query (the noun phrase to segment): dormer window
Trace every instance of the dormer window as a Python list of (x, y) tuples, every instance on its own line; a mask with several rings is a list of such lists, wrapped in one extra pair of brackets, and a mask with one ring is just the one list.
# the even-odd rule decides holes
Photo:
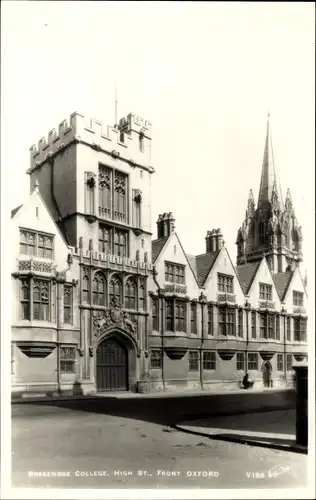
[(230, 293), (232, 294), (234, 289), (233, 282), (233, 276), (221, 274), (218, 274), (218, 290), (219, 292)]
[(20, 229), (20, 253), (24, 255), (36, 256), (49, 259), (53, 259), (54, 241), (54, 236), (43, 233), (32, 231), (30, 230)]
[(304, 296), (302, 292), (294, 291), (293, 292), (293, 306), (297, 306), (302, 307), (303, 305), (304, 300)]
[(165, 281), (172, 282), (172, 283), (185, 284), (185, 266), (183, 265), (166, 262), (165, 263)]
[(272, 285), (271, 285), (260, 283), (259, 286), (259, 296), (260, 300), (266, 300), (271, 301), (272, 299)]

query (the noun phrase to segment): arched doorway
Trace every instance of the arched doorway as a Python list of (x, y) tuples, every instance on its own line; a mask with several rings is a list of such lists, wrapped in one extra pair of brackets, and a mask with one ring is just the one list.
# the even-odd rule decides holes
[(272, 387), (272, 367), (270, 362), (268, 361), (266, 361), (262, 366), (263, 385), (265, 387)]
[(96, 352), (96, 387), (98, 392), (119, 391), (128, 391), (128, 353), (126, 348), (115, 338), (111, 337), (112, 338), (103, 340), (98, 346)]

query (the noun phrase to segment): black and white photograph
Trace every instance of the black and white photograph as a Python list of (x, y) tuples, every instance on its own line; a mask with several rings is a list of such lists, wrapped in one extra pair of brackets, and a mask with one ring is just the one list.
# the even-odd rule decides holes
[(67, 1), (3, 1), (1, 12), (1, 499), (66, 498), (178, 499), (193, 498), (315, 498), (315, 191), (315, 3), (303, 2)]

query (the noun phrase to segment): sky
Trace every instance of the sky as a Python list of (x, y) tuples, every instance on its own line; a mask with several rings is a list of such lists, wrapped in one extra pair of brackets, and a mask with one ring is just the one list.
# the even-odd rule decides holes
[(75, 110), (109, 124), (114, 125), (114, 82), (117, 82), (119, 118), (133, 111), (152, 123), (152, 163), (156, 171), (152, 178), (152, 228), (155, 238), (158, 213), (173, 211), (176, 221), (176, 230), (187, 253), (194, 254), (204, 253), (206, 231), (221, 227), (232, 261), (236, 261), (236, 234), (244, 218), (249, 190), (253, 190), (257, 202), (268, 112), (270, 119), (276, 164), (284, 196), (290, 187), (297, 218), (303, 229), (304, 267), (314, 266), (314, 148), (315, 120), (314, 3), (188, 2), (38, 2), (3, 1), (2, 6), (2, 110), (1, 115), (2, 203), (8, 210), (24, 202), (29, 192), (29, 179), (25, 173), (29, 165), (29, 148)]

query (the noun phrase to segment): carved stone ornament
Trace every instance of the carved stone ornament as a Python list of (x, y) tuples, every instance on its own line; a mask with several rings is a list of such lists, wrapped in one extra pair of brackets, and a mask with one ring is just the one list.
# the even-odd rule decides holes
[(166, 285), (165, 286), (165, 292), (170, 293), (178, 293), (185, 294), (187, 290), (187, 287), (184, 285), (168, 284)]
[(19, 271), (28, 271), (41, 272), (50, 273), (53, 271), (54, 267), (52, 263), (43, 262), (39, 261), (35, 261), (32, 259), (29, 260), (19, 261)]
[(109, 308), (105, 310), (103, 317), (98, 316), (93, 318), (93, 334), (95, 338), (97, 338), (108, 329), (113, 327), (117, 327), (129, 332), (135, 337), (137, 326), (133, 316), (129, 314), (123, 310), (121, 305), (115, 300), (113, 300)]

